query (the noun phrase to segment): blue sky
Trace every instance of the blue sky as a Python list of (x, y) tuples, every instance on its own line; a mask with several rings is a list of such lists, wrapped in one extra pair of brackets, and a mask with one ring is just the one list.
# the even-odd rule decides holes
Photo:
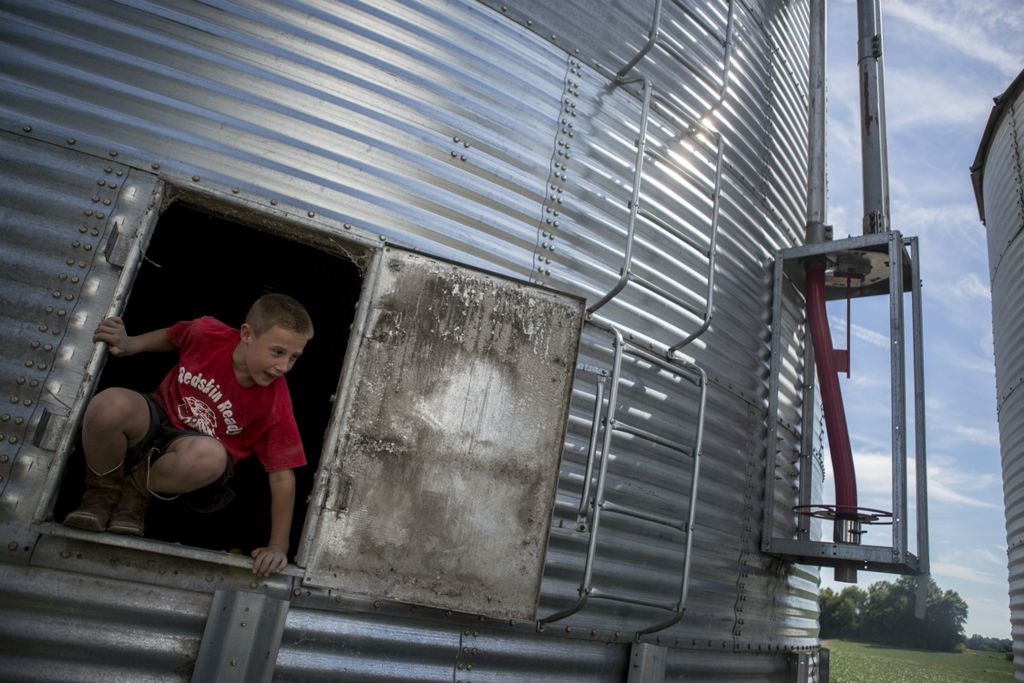
[[(1003, 92), (1024, 67), (1024, 3), (1019, 0), (881, 0), (893, 229), (920, 237), (924, 308), (930, 544), (932, 575), (941, 588), (955, 590), (971, 607), (966, 633), (1010, 638), (1008, 583), (993, 361), (990, 284), (984, 227), (979, 220), (968, 174), (995, 96)], [(861, 505), (890, 510), (888, 315), (886, 298), (855, 302), (851, 327), (853, 377), (842, 382), (850, 425)], [(829, 223), (835, 226), (835, 238), (861, 234), (860, 138), (857, 102), (856, 1), (828, 1), (829, 149)], [(845, 338), (845, 308), (835, 307), (829, 311), (837, 347)], [(872, 527), (863, 542), (884, 544), (890, 540), (888, 527)], [(864, 572), (858, 584), (862, 587), (894, 576)], [(832, 581), (832, 570), (824, 569), (822, 585), (843, 588)], [(825, 498), (835, 500), (830, 476), (825, 485)]]

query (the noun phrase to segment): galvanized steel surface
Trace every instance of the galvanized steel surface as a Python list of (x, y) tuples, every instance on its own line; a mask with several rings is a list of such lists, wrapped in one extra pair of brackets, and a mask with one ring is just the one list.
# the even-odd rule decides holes
[[(650, 9), (645, 3), (461, 3), (434, 3), (70, 2), (0, 3), (0, 125), (27, 149), (3, 167), (31, 180), (32, 191), (73, 203), (74, 190), (53, 188), (64, 172), (37, 171), (17, 160), (37, 158), (45, 140), (82, 164), (110, 162), (159, 175), (176, 188), (231, 195), (232, 187), (296, 216), (315, 215), (326, 236), (354, 232), (577, 294), (593, 302), (615, 284), (621, 265), (640, 106), (632, 86), (615, 86), (606, 75), (640, 49), (650, 28)], [(698, 307), (704, 299), (714, 176), (714, 143), (700, 125), (720, 133), (724, 139), (714, 316), (710, 330), (685, 349), (711, 376), (687, 616), (661, 638), (669, 645), (718, 653), (817, 647), (817, 569), (776, 563), (758, 552), (765, 449), (771, 256), (802, 239), (806, 194), (806, 2), (734, 0), (733, 61), (722, 101), (729, 1), (666, 3), (662, 44), (636, 66), (664, 101), (655, 105), (648, 134), (651, 150), (642, 202), (688, 237), (685, 243), (641, 223), (633, 260), (639, 274)], [(560, 609), (577, 597), (585, 536), (575, 531), (596, 379), (580, 371), (576, 379), (539, 611)], [(597, 579), (657, 600), (677, 591), (682, 540), (633, 522), (607, 521), (598, 550)], [(666, 510), (682, 509), (690, 466), (660, 448), (623, 438), (612, 447), (611, 494)], [(688, 384), (638, 365), (628, 366), (618, 409), (649, 430), (683, 441), (693, 433), (694, 395)], [(699, 323), (693, 315), (633, 285), (600, 312), (657, 350), (684, 337)], [(596, 601), (557, 628), (594, 630), (599, 640), (658, 620), (652, 610)], [(799, 444), (801, 314), (793, 309), (782, 399), (786, 449)], [(287, 638), (279, 659), (283, 676), (319, 675), (343, 664), (329, 656), (300, 662)], [(603, 671), (616, 649), (601, 643), (579, 653), (537, 636), (547, 657), (586, 657), (588, 671)], [(10, 243), (5, 209), (4, 256), (24, 265), (35, 245), (49, 244), (42, 260), (55, 257), (63, 236), (44, 243), (32, 232)], [(587, 328), (581, 341), (580, 362), (606, 368), (611, 355), (608, 335)], [(302, 613), (311, 629), (353, 628), (357, 615), (323, 615)], [(403, 677), (434, 655), (423, 655), (374, 673), (383, 681)], [(20, 362), (28, 337), (3, 340), (4, 363)], [(541, 666), (529, 657), (509, 654), (508, 671)], [(720, 659), (721, 670), (751, 667), (747, 658)], [(774, 659), (750, 680), (779, 678)], [(108, 301), (115, 273), (95, 279)], [(368, 675), (373, 662), (359, 658), (344, 663)], [(37, 326), (33, 303), (16, 320)], [(56, 217), (46, 222), (77, 231), (77, 222)], [(394, 636), (385, 619), (375, 648)], [(18, 368), (5, 366), (0, 381), (17, 381)], [(447, 637), (416, 621), (423, 638)], [(13, 463), (34, 462), (30, 449), (21, 449)], [(41, 281), (25, 297), (51, 290)], [(27, 208), (46, 204), (27, 197)]]
[(1003, 474), (1009, 569), (1011, 621), (1015, 663), (1015, 681), (1024, 681), (1024, 393), (1021, 388), (1024, 379), (1024, 313), (1020, 304), (1024, 295), (1024, 137), (1024, 80), (1019, 76), (1009, 90), (998, 98), (979, 155), (980, 164), (973, 169), (981, 180), (979, 206), (987, 228), (992, 295), (993, 338), (994, 342), (998, 416)]
[(387, 250), (371, 268), (370, 283), (362, 295), (372, 301), (365, 329), (352, 330), (361, 337), (348, 381), (354, 385), (342, 409), (342, 437), (320, 464), (344, 481), (332, 487), (317, 518), (308, 555), (306, 583), (373, 597), (504, 618), (534, 620), (577, 346), (583, 319), (582, 301), (554, 292), (400, 251)]

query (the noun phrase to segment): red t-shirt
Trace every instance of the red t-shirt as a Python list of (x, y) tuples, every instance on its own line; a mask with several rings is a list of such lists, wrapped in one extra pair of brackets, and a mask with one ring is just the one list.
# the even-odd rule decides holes
[(217, 438), (235, 463), (254, 452), (268, 472), (297, 467), (307, 464), (295, 421), (289, 391), (283, 376), (268, 386), (242, 387), (237, 380), (232, 363), (233, 351), (240, 342), (240, 332), (209, 316), (180, 322), (168, 329), (168, 337), (179, 348), (180, 362), (168, 374), (157, 389), (156, 396), (172, 423), (179, 429), (192, 429)]

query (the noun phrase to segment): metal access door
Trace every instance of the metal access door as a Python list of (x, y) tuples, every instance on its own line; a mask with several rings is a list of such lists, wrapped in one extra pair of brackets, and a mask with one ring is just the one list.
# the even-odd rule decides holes
[(369, 273), (362, 310), (354, 326), (340, 394), (341, 404), (331, 429), (300, 555), (306, 559), (306, 584), (426, 606), (505, 618), (534, 619), (583, 315), (581, 299), (390, 248), (380, 252)]

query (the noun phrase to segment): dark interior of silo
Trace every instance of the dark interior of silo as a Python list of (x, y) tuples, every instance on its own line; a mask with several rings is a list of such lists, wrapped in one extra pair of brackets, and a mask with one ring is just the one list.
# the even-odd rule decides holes
[[(251, 303), (262, 294), (280, 291), (304, 303), (313, 321), (315, 333), (287, 379), (308, 465), (295, 470), (296, 490), (289, 560), (296, 552), (347, 345), (348, 336), (362, 282), (358, 268), (350, 260), (268, 232), (264, 232), (175, 203), (161, 215), (121, 318), (131, 336), (208, 314), (234, 327), (240, 327)], [(268, 543), (270, 523), (270, 494), (266, 472), (254, 455), (236, 463), (230, 485), (237, 497), (217, 513), (197, 513), (179, 502), (152, 501), (146, 519), (146, 537), (203, 548), (245, 553)], [(172, 353), (148, 353), (122, 358), (108, 357), (96, 391), (115, 385), (151, 393), (177, 360)], [(79, 443), (69, 457), (65, 477), (55, 506), (54, 518), (59, 521), (77, 505), (83, 490), (84, 459)]]

